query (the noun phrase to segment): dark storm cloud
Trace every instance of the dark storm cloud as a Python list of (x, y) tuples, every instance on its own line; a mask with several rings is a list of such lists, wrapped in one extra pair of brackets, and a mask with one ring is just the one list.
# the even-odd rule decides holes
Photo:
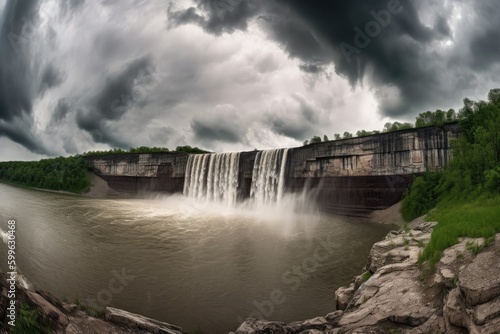
[(224, 32), (232, 32), (236, 30), (247, 30), (247, 21), (256, 14), (258, 8), (255, 0), (197, 0), (197, 7), (192, 7), (180, 10), (176, 10), (172, 2), (168, 7), (169, 26), (172, 27), (193, 23), (200, 25), (205, 30), (210, 33), (216, 34), (220, 34)]
[(26, 41), (23, 38), (23, 26), (25, 26), (25, 22), (30, 23), (36, 22), (37, 1), (9, 1), (4, 9), (0, 24), (0, 119), (10, 121), (13, 117), (22, 113), (27, 114), (31, 114), (32, 104), (32, 92), (27, 88), (32, 86), (30, 82), (32, 79), (27, 54), (20, 49), (20, 43)]
[(270, 125), (272, 130), (277, 133), (300, 141), (313, 135), (317, 129), (319, 121), (319, 117), (320, 111), (302, 96), (298, 94), (292, 94), (292, 103), (286, 103), (281, 110), (276, 109), (265, 118), (265, 122)]
[(499, 9), (498, 8), (498, 1), (494, 0), (487, 0), (479, 2), (475, 2), (474, 7), (477, 17), (477, 28), (474, 33), (469, 47), (470, 63), (473, 68), (479, 70), (487, 70), (491, 64), (496, 64), (500, 63), (500, 21), (498, 18)]
[[(420, 13), (422, 4), (409, 0), (366, 0), (344, 1), (319, 0), (312, 3), (301, 0), (252, 1), (252, 10), (232, 21), (217, 20), (220, 12), (212, 10), (214, 1), (200, 1), (196, 10), (192, 8), (184, 11), (184, 20), (174, 20), (175, 24), (197, 23), (210, 33), (229, 32), (246, 27), (244, 20), (257, 17), (271, 36), (290, 56), (301, 60), (300, 70), (310, 73), (318, 73), (325, 69), (326, 64), (333, 63), (337, 73), (347, 78), (352, 85), (358, 84), (368, 75), (380, 104), (382, 115), (396, 117), (411, 114), (433, 103), (443, 103), (443, 99), (456, 98), (457, 92), (465, 88), (457, 82), (455, 87), (448, 82), (443, 82), (441, 70), (446, 69), (466, 73), (475, 67), (484, 71), (500, 60), (500, 21), (498, 17), (497, 3), (493, 0), (478, 2), (463, 1), (470, 4), (476, 15), (474, 24), (469, 29), (477, 31), (467, 47), (471, 47), (470, 58), (459, 64), (453, 63), (446, 64), (449, 58), (442, 58), (434, 51), (435, 43), (453, 37), (448, 21), (450, 17), (444, 3), (435, 1), (436, 9), (444, 14), (438, 15), (433, 25), (429, 26), (422, 21)], [(388, 96), (386, 91), (378, 91), (383, 87), (391, 87), (393, 96)], [(207, 22), (217, 22), (216, 29), (208, 29)], [(357, 39), (363, 43), (355, 43), (360, 30), (367, 38)], [(380, 14), (389, 12), (393, 9), (390, 19)], [(365, 32), (372, 27), (372, 38)], [(378, 21), (378, 28), (369, 23)], [(353, 48), (345, 49), (347, 44)], [(453, 41), (460, 45), (462, 41)], [(235, 12), (228, 13), (236, 16)]]
[(56, 68), (51, 64), (50, 64), (42, 71), (41, 76), (40, 83), (38, 89), (38, 95), (42, 95), (49, 89), (57, 86), (63, 82), (62, 74), (56, 70)]
[(66, 14), (71, 13), (82, 7), (85, 2), (85, 0), (60, 0), (60, 4), (62, 11), (63, 15), (68, 15)]
[(315, 74), (316, 73), (320, 73), (324, 71), (324, 68), (325, 67), (314, 64), (304, 64), (304, 63), (299, 65), (299, 68), (303, 71), (307, 73), (311, 73)]
[(152, 60), (150, 56), (144, 56), (133, 60), (124, 66), (119, 73), (111, 74), (105, 79), (102, 87), (98, 87), (97, 92), (90, 100), (88, 104), (77, 112), (76, 121), (78, 126), (92, 134), (95, 141), (99, 142), (108, 143), (116, 147), (122, 147), (129, 148), (129, 143), (125, 140), (121, 140), (102, 127), (105, 121), (117, 121), (133, 107), (134, 103), (140, 102), (142, 91), (143, 88), (150, 84), (153, 79), (154, 67)]
[(48, 65), (41, 71), (38, 61), (33, 61), (33, 51), (30, 46), (41, 20), (37, 12), (38, 8), (38, 1), (28, 0), (24, 1), (9, 1), (5, 4), (0, 21), (0, 136), (4, 136), (36, 153), (48, 153), (49, 151), (36, 137), (33, 132), (33, 100), (47, 90), (61, 83), (61, 77), (52, 65)]
[[(348, 78), (351, 84), (356, 84), (364, 78), (369, 68), (372, 72), (372, 79), (375, 86), (391, 86), (399, 89), (400, 103), (389, 103), (379, 99), (383, 114), (397, 117), (413, 111), (407, 105), (418, 105), (429, 97), (428, 87), (435, 83), (435, 72), (426, 68), (430, 63), (421, 61), (425, 54), (423, 49), (426, 44), (442, 37), (442, 33), (435, 32), (420, 21), (417, 11), (411, 2), (402, 0), (398, 7), (399, 0), (365, 0), (336, 2), (327, 0), (315, 2), (313, 6), (305, 2), (293, 0), (281, 3), (289, 6), (301, 22), (305, 22), (312, 36), (322, 43), (322, 46), (331, 50), (336, 72)], [(367, 23), (375, 21), (374, 13), (391, 13), (388, 8), (392, 2), (396, 8), (385, 22), (386, 27), (381, 27), (376, 36), (371, 37), (366, 34)], [(356, 27), (367, 36), (361, 43), (356, 43), (357, 32)], [(290, 40), (295, 37), (283, 35), (283, 39)], [(347, 45), (353, 48), (346, 51)], [(295, 48), (300, 50), (300, 43)], [(301, 54), (296, 51), (292, 55)], [(420, 86), (425, 82), (426, 86)], [(311, 57), (307, 56), (306, 61)]]
[(233, 127), (229, 122), (209, 122), (209, 123), (196, 120), (192, 120), (191, 127), (194, 132), (197, 139), (203, 140), (218, 141), (231, 143), (235, 143), (239, 142), (242, 138), (238, 129)]
[(238, 111), (231, 106), (218, 106), (215, 110), (195, 116), (191, 122), (191, 127), (197, 139), (205, 141), (216, 141), (230, 143), (235, 143), (244, 141), (246, 131), (246, 127), (244, 123), (238, 115)]
[[(0, 121), (0, 135), (5, 136), (11, 140), (22, 145), (29, 150), (34, 153), (43, 154), (54, 154), (54, 151), (44, 146), (36, 136), (30, 131), (32, 127), (32, 120), (28, 120), (25, 115), (24, 117), (18, 117), (14, 118), (11, 122), (7, 123), (1, 120)], [(27, 125), (30, 128), (26, 128)]]
[(52, 120), (53, 122), (57, 123), (61, 121), (65, 118), (68, 113), (70, 109), (70, 104), (65, 100), (67, 99), (62, 98), (61, 100), (60, 98), (55, 108), (53, 113)]

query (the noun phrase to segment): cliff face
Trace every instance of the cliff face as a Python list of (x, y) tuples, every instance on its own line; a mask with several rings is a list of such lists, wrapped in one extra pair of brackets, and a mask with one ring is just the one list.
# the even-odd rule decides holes
[(103, 179), (108, 182), (109, 187), (117, 191), (123, 192), (136, 193), (144, 191), (173, 193), (182, 192), (188, 155), (184, 153), (154, 153), (150, 154), (134, 154), (112, 155), (87, 157), (85, 158), (92, 167), (95, 173)]
[[(435, 127), (412, 129), (357, 138), (326, 142), (290, 149), (285, 170), (285, 187), (288, 192), (299, 192), (306, 188), (314, 189), (313, 193), (320, 208), (326, 211), (350, 215), (363, 215), (372, 210), (386, 208), (399, 201), (404, 191), (411, 182), (412, 176), (430, 170), (440, 170), (450, 161), (450, 140), (458, 137), (458, 124), (448, 124), (441, 128)], [(115, 155), (86, 157), (87, 161), (93, 166), (95, 173), (107, 181), (110, 187), (118, 191), (127, 192), (153, 191), (174, 193), (183, 191), (185, 173), (188, 155), (183, 153), (168, 153)], [(238, 197), (241, 200), (249, 197), (254, 163), (257, 151), (241, 153), (239, 162)]]
[(423, 173), (427, 170), (440, 170), (448, 164), (450, 159), (450, 140), (459, 137), (458, 124), (448, 124), (442, 128), (434, 127), (412, 129), (357, 138), (315, 144), (293, 149), (289, 154), (287, 187), (290, 191), (299, 192), (305, 187), (316, 188), (316, 200), (319, 206), (326, 211), (350, 215), (363, 215), (372, 210), (386, 208), (398, 202), (411, 182), (413, 175)]
[(344, 176), (402, 175), (420, 173), (425, 172), (426, 168), (435, 169), (440, 169), (448, 163), (450, 158), (449, 149), (449, 140), (458, 136), (458, 124), (448, 124), (442, 128), (432, 127), (406, 130), (369, 136), (315, 144), (293, 149), (290, 156), (290, 177), (321, 177)]

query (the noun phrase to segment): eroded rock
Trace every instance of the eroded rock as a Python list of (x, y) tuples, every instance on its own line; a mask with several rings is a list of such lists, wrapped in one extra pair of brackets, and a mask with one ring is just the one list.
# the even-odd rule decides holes
[(106, 307), (106, 319), (111, 322), (117, 324), (126, 326), (128, 328), (143, 330), (153, 333), (178, 334), (183, 334), (182, 328), (137, 314), (131, 313), (123, 310), (110, 307)]
[(500, 295), (500, 263), (498, 253), (492, 251), (478, 254), (472, 263), (466, 265), (459, 275), (459, 281), (460, 287), (465, 296), (468, 303), (472, 306), (485, 303), (495, 298)]
[[(500, 315), (500, 297), (493, 300), (483, 304), (479, 305), (475, 308), (474, 315), (475, 322), (480, 325), (484, 325), (488, 321)], [(500, 327), (499, 330), (500, 332)]]
[(336, 290), (335, 295), (336, 309), (339, 310), (345, 310), (353, 298), (355, 290), (355, 285), (356, 284), (352, 283), (347, 287), (342, 287)]

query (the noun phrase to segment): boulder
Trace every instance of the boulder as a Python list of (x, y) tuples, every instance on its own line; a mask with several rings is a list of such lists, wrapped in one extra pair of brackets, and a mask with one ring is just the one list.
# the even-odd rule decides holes
[(255, 334), (266, 333), (273, 334), (271, 333), (282, 334), (293, 334), (293, 332), (284, 322), (270, 321), (259, 319), (249, 318), (244, 321), (236, 331), (229, 334)]
[(293, 333), (302, 333), (302, 332), (310, 330), (317, 331), (321, 330), (322, 331), (329, 329), (333, 328), (332, 327), (327, 320), (323, 317), (315, 317), (317, 318), (310, 319), (303, 321), (294, 322), (289, 324), (288, 326)]
[(495, 298), (500, 295), (500, 266), (499, 255), (492, 251), (478, 254), (472, 263), (466, 265), (459, 275), (459, 285), (468, 303), (473, 306), (485, 303)]
[(388, 321), (399, 324), (413, 326), (417, 326), (426, 322), (433, 315), (434, 310), (428, 306), (424, 299), (421, 285), (419, 284), (418, 279), (419, 272), (417, 268), (400, 271), (391, 271), (385, 275), (375, 274), (369, 281), (364, 284), (364, 289), (358, 291), (354, 300), (355, 310), (345, 313), (340, 320), (338, 325), (348, 328), (353, 328), (367, 326), (373, 326)]
[(110, 307), (107, 307), (105, 316), (107, 320), (113, 323), (124, 326), (133, 330), (143, 330), (151, 333), (174, 334), (183, 334), (185, 333), (180, 327), (163, 322), (153, 319), (137, 314), (131, 313), (123, 310)]
[(335, 295), (336, 309), (339, 310), (345, 310), (353, 298), (355, 290), (355, 286), (353, 282), (347, 287), (342, 287), (336, 290)]
[(337, 325), (338, 323), (338, 322), (343, 314), (343, 311), (339, 310), (338, 311), (332, 312), (326, 315), (325, 318), (331, 325)]
[(477, 306), (474, 311), (474, 318), (476, 323), (480, 325), (484, 325), (488, 321), (492, 320), (500, 315), (500, 297), (493, 300), (483, 304)]

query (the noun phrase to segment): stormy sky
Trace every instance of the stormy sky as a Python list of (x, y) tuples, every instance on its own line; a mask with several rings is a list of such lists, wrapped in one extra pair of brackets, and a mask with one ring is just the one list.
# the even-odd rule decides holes
[(193, 145), (216, 151), (234, 151), (296, 146), (312, 136), (350, 131), (381, 129), (386, 121), (414, 121), (416, 115), (427, 110), (460, 108), (463, 98), (485, 99), (489, 88), (500, 87), (500, 8), (496, 0), (337, 0), (175, 0), (171, 1), (121, 0), (0, 0), (0, 160), (23, 160), (81, 153), (85, 151), (117, 147)]

